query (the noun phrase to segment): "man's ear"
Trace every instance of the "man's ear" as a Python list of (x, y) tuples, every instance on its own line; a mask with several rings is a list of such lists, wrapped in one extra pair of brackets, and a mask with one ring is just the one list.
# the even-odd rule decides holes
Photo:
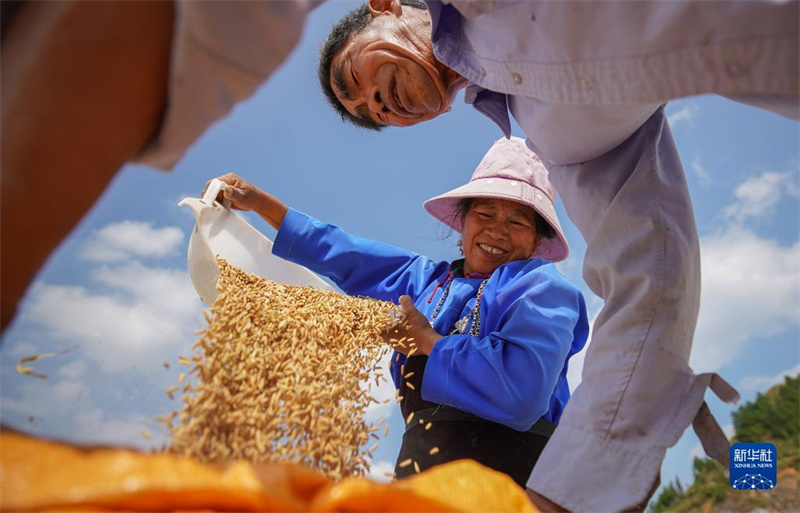
[(370, 13), (373, 18), (384, 13), (391, 13), (398, 17), (402, 15), (402, 6), (399, 0), (368, 0), (367, 2)]

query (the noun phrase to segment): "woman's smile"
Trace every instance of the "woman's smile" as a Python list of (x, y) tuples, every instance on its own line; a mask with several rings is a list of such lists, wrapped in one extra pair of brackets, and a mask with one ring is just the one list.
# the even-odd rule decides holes
[(478, 248), (484, 252), (491, 256), (500, 256), (508, 252), (500, 248), (483, 243), (477, 243)]

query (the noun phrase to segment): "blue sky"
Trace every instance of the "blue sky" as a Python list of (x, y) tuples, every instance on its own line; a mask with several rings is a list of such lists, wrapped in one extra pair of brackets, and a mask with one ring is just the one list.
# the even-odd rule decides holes
[[(287, 63), (252, 98), (238, 106), (230, 116), (210, 129), (170, 174), (138, 166), (124, 167), (102, 198), (47, 263), (26, 296), (17, 319), (3, 337), (0, 414), (2, 421), (25, 431), (83, 442), (112, 443), (148, 447), (165, 441), (154, 417), (179, 407), (162, 390), (177, 383), (179, 354), (187, 355), (203, 325), (202, 304), (191, 287), (186, 266), (186, 248), (194, 220), (190, 211), (176, 206), (181, 197), (199, 196), (206, 180), (232, 170), (280, 198), (290, 206), (360, 234), (441, 259), (456, 259), (455, 238), (443, 239), (445, 232), (421, 207), (423, 200), (466, 182), (485, 151), (501, 136), (496, 126), (458, 99), (452, 113), (411, 129), (390, 129), (378, 135), (342, 125), (323, 99), (315, 80), (316, 49), (332, 23), (356, 4), (341, 1), (324, 4), (309, 17), (302, 42)], [(688, 178), (701, 239), (703, 272), (702, 308), (691, 362), (696, 371), (718, 371), (749, 400), (786, 374), (800, 374), (800, 188), (798, 123), (717, 97), (706, 96), (674, 101), (667, 110)], [(570, 259), (558, 267), (585, 292), (592, 320), (602, 305), (581, 280), (581, 265), (585, 245), (559, 204), (557, 208), (572, 248)], [(662, 469), (662, 481), (691, 477), (691, 457), (703, 454), (691, 429), (668, 454)], [(393, 465), (402, 430), (399, 410), (393, 405), (370, 415), (390, 415), (391, 432), (374, 455), (379, 471)], [(34, 364), (48, 379), (20, 375), (14, 370), (21, 357), (78, 346), (75, 351)], [(709, 405), (728, 430), (732, 408), (708, 395)], [(578, 384), (583, 357), (574, 358), (570, 374), (573, 386)], [(246, 218), (272, 238), (275, 232), (257, 217)], [(142, 436), (142, 428), (154, 434), (150, 440)]]

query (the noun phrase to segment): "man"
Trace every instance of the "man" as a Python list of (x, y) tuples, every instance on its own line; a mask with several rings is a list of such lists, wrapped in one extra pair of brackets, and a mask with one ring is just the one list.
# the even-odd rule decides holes
[[(26, 288), (49, 255), (95, 203), (122, 165), (131, 160), (164, 170), (171, 169), (189, 147), (213, 123), (227, 114), (236, 103), (250, 96), (287, 57), (299, 39), (306, 15), (320, 0), (254, 2), (248, 1), (210, 2), (180, 1), (87, 2), (79, 0), (54, 2), (2, 2), (2, 113), (0, 131), (2, 138), (2, 212), (0, 329), (7, 327)], [(29, 208), (34, 196), (36, 208)]]
[(465, 100), (494, 121), (507, 137), (510, 133), (509, 111), (527, 134), (529, 146), (542, 157), (568, 212), (588, 243), (583, 276), (592, 290), (606, 301), (593, 329), (594, 338), (586, 357), (582, 380), (528, 482), (533, 500), (544, 509), (582, 511), (619, 511), (643, 508), (655, 488), (666, 449), (674, 444), (691, 421), (710, 456), (725, 461), (728, 446), (702, 399), (709, 385), (726, 402), (738, 399), (736, 392), (714, 374), (695, 375), (687, 365), (699, 306), (700, 271), (698, 238), (684, 175), (664, 113), (663, 103), (672, 98), (712, 92), (798, 119), (798, 105), (798, 3), (756, 2), (565, 2), (426, 1), (428, 8), (412, 0), (371, 0), (340, 23), (322, 47), (319, 77), (324, 92), (343, 119), (368, 129), (414, 125), (448, 111), (457, 91), (466, 87)]

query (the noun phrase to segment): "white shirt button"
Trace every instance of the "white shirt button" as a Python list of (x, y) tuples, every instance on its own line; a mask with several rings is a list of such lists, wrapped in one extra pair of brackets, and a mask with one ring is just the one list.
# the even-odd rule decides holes
[(728, 75), (732, 77), (740, 77), (746, 74), (749, 70), (749, 66), (745, 63), (740, 60), (736, 59), (731, 59), (725, 62), (725, 70)]
[(512, 74), (512, 78), (515, 84), (519, 85), (522, 84), (523, 80), (522, 76), (518, 73), (514, 72)]
[(594, 82), (591, 77), (585, 76), (580, 76), (579, 79), (579, 87), (584, 90), (589, 90), (593, 87), (594, 83)]

